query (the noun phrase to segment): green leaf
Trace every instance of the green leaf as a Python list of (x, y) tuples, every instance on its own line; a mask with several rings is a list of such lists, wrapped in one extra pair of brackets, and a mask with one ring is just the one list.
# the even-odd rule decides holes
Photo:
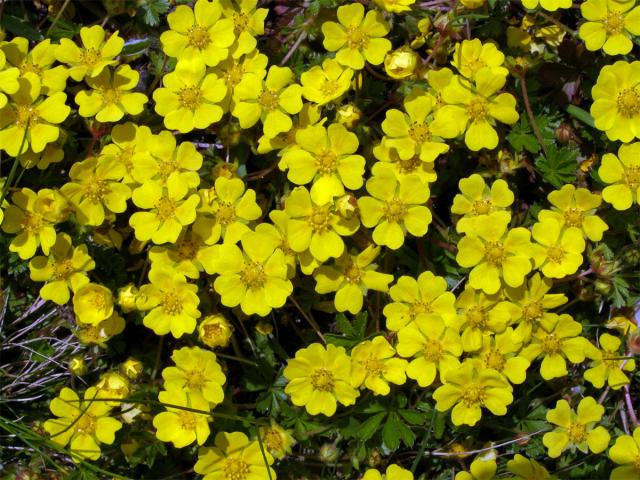
[(382, 433), (383, 440), (386, 446), (389, 450), (394, 451), (399, 448), (401, 438), (400, 429), (404, 425), (398, 418), (397, 414), (391, 413), (388, 418), (383, 428)]
[(573, 117), (585, 124), (595, 129), (594, 121), (593, 117), (586, 111), (574, 105), (568, 105), (565, 110)]
[(353, 327), (351, 323), (349, 322), (344, 314), (340, 313), (340, 314), (336, 315), (336, 323), (338, 331), (349, 337), (356, 337), (356, 332)]
[(508, 142), (512, 145), (514, 149), (518, 152), (525, 150), (529, 151), (531, 153), (538, 153), (540, 146), (525, 116), (522, 116), (519, 123), (513, 126), (506, 137)]
[(425, 414), (418, 412), (414, 410), (409, 410), (403, 409), (398, 412), (402, 418), (412, 425), (422, 425), (426, 422), (427, 418)]
[(138, 6), (143, 16), (143, 21), (149, 26), (157, 26), (160, 22), (160, 17), (169, 10), (169, 4), (168, 0), (143, 0), (138, 2)]
[(126, 42), (122, 50), (122, 55), (127, 56), (134, 56), (143, 54), (153, 43), (153, 39), (149, 37), (138, 39), (131, 39)]
[(576, 157), (577, 159), (578, 151), (565, 147), (558, 149), (552, 144), (547, 149), (547, 156), (542, 155), (537, 157), (535, 161), (536, 168), (537, 168), (546, 182), (558, 188), (567, 183), (572, 183), (575, 179), (575, 175), (577, 167)]
[(21, 36), (34, 41), (40, 41), (43, 37), (39, 30), (31, 23), (24, 19), (8, 14), (4, 14), (1, 19), (0, 25), (9, 32), (17, 36)]
[(374, 415), (370, 417), (365, 421), (361, 425), (357, 435), (362, 441), (366, 441), (374, 435), (381, 423), (388, 413), (382, 412)]

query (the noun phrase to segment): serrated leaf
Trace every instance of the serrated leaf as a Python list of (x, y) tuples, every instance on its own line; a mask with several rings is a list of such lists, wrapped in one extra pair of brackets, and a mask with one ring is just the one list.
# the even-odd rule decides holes
[(403, 409), (398, 412), (400, 416), (410, 424), (413, 425), (422, 425), (426, 422), (427, 416), (422, 413), (418, 412), (414, 410), (409, 410)]
[(376, 432), (378, 428), (387, 414), (386, 412), (382, 412), (374, 415), (370, 417), (362, 423), (358, 432), (357, 437), (364, 441), (365, 441), (372, 437)]
[(358, 340), (353, 340), (355, 339), (345, 337), (341, 335), (329, 334), (325, 334), (324, 336), (327, 343), (332, 344), (337, 346), (341, 346), (346, 348), (350, 348), (354, 346), (358, 343)]
[(336, 324), (338, 331), (349, 337), (356, 337), (356, 333), (351, 323), (349, 322), (344, 314), (340, 313), (341, 314), (336, 315)]
[(390, 451), (394, 451), (398, 449), (400, 444), (401, 436), (400, 431), (401, 425), (404, 426), (399, 420), (397, 414), (391, 413), (388, 418), (383, 428), (382, 433), (383, 440), (386, 446)]
[(34, 41), (40, 41), (43, 37), (39, 30), (31, 23), (24, 19), (11, 15), (5, 13), (1, 19), (0, 25), (9, 32), (17, 36), (21, 36)]
[(138, 6), (143, 16), (143, 21), (149, 26), (157, 26), (160, 22), (160, 17), (169, 10), (169, 4), (168, 0), (143, 0), (138, 2)]
[(576, 150), (565, 147), (558, 149), (552, 145), (547, 148), (547, 155), (542, 155), (536, 158), (535, 164), (545, 181), (558, 189), (563, 185), (574, 181), (577, 167), (576, 161), (578, 153)]

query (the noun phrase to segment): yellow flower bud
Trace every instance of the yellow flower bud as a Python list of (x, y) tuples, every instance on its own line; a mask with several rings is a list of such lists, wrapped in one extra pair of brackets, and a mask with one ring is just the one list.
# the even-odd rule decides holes
[(132, 380), (136, 379), (143, 371), (143, 365), (141, 361), (134, 358), (130, 358), (121, 364), (121, 372), (127, 377)]
[(199, 338), (202, 343), (212, 348), (219, 347), (224, 347), (228, 345), (233, 331), (231, 324), (220, 314), (206, 316), (198, 327)]
[(384, 61), (385, 71), (391, 78), (398, 79), (402, 79), (410, 77), (413, 75), (418, 61), (418, 55), (408, 47), (404, 46), (387, 54)]
[[(101, 376), (99, 381), (96, 385), (96, 387), (102, 397), (112, 399), (124, 399), (129, 395), (130, 389), (130, 381), (122, 375), (116, 372), (107, 372)], [(116, 400), (106, 401), (107, 405), (116, 406), (120, 405), (121, 402)]]
[(81, 376), (86, 374), (88, 369), (85, 361), (83, 357), (78, 355), (79, 356), (73, 356), (69, 361), (69, 370), (73, 375), (77, 376)]
[(224, 177), (230, 179), (234, 178), (238, 178), (237, 171), (238, 165), (234, 162), (235, 163), (225, 162), (219, 162), (213, 167), (212, 171), (212, 175), (214, 179), (221, 177)]
[(335, 200), (335, 205), (337, 213), (344, 219), (349, 219), (357, 214), (357, 201), (356, 197), (352, 194), (347, 194), (340, 197)]
[(461, 0), (460, 3), (465, 7), (468, 9), (476, 9), (481, 7), (485, 4), (485, 0)]
[(336, 118), (339, 123), (350, 129), (354, 128), (359, 121), (362, 117), (362, 112), (353, 104), (347, 104), (340, 107), (336, 112)]
[(124, 313), (130, 312), (136, 310), (136, 299), (138, 296), (138, 290), (136, 286), (132, 284), (128, 284), (118, 290), (118, 304)]
[(267, 335), (271, 334), (273, 330), (273, 325), (270, 323), (264, 320), (260, 320), (256, 325), (256, 330), (261, 334), (266, 336)]

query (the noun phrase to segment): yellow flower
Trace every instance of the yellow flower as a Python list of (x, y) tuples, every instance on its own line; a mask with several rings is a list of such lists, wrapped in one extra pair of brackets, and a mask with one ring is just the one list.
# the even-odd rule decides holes
[(385, 56), (384, 63), (385, 71), (389, 77), (398, 80), (413, 77), (418, 61), (418, 56), (412, 49), (407, 46), (402, 47), (390, 52)]
[(456, 474), (454, 480), (494, 480), (496, 477), (497, 466), (496, 461), (496, 456), (493, 450), (477, 456), (472, 462), (469, 468), (469, 472), (463, 471)]
[(160, 39), (164, 53), (170, 57), (181, 59), (200, 60), (208, 66), (214, 66), (227, 57), (229, 48), (235, 39), (233, 20), (221, 17), (222, 13), (222, 7), (219, 2), (212, 2), (208, 0), (198, 0), (192, 9), (185, 5), (180, 5), (166, 17), (170, 30), (165, 31), (161, 34)]
[(392, 275), (376, 272), (377, 265), (372, 263), (378, 255), (380, 247), (370, 246), (357, 255), (350, 255), (345, 252), (342, 256), (338, 258), (333, 266), (322, 266), (316, 269), (313, 274), (316, 281), (315, 292), (322, 294), (332, 292), (336, 292), (334, 303), (337, 310), (341, 312), (348, 311), (354, 315), (362, 309), (364, 297), (369, 289), (384, 292), (388, 291), (388, 285), (393, 279)]
[[(288, 238), (288, 233), (289, 217), (284, 210), (270, 210), (269, 217), (274, 224), (264, 222), (257, 225), (254, 231), (271, 237), (277, 246), (283, 251), (287, 265), (287, 278), (292, 279), (296, 273), (296, 254), (289, 245)], [(300, 257), (305, 259), (309, 262), (315, 263), (316, 261), (309, 251), (299, 253)], [(306, 274), (311, 274), (311, 272), (306, 273), (303, 266), (303, 272)]]
[(317, 204), (321, 205), (332, 201), (334, 197), (344, 195), (346, 187), (352, 190), (358, 190), (363, 184), (363, 179), (365, 160), (361, 155), (355, 155), (359, 144), (357, 136), (340, 124), (332, 124), (327, 128), (317, 125), (296, 131), (296, 142), (300, 148), (287, 151), (283, 156), (282, 160), (288, 168), (288, 179), (295, 184), (304, 185), (314, 181), (310, 191), (312, 200)]
[(493, 75), (506, 77), (509, 71), (503, 66), (505, 57), (503, 53), (499, 51), (495, 44), (488, 42), (483, 44), (478, 38), (471, 40), (464, 40), (460, 43), (456, 43), (451, 65), (455, 67), (459, 73), (468, 79), (473, 80), (481, 69), (488, 67)]
[(598, 404), (593, 397), (585, 397), (580, 402), (576, 412), (571, 409), (568, 402), (563, 399), (558, 401), (555, 408), (547, 412), (546, 417), (548, 422), (558, 426), (551, 432), (546, 433), (543, 437), (543, 443), (548, 450), (549, 457), (556, 458), (560, 456), (562, 452), (569, 448), (573, 451), (577, 449), (584, 453), (602, 453), (607, 447), (611, 438), (608, 432), (603, 426), (594, 426), (601, 420), (605, 410), (603, 406)]
[(129, 380), (134, 380), (141, 376), (143, 372), (144, 368), (144, 364), (140, 360), (131, 357), (126, 360), (120, 365), (120, 370)]
[(200, 446), (206, 441), (210, 434), (209, 422), (212, 418), (204, 412), (209, 412), (208, 403), (204, 398), (198, 396), (192, 397), (185, 390), (173, 388), (160, 392), (158, 398), (161, 403), (165, 404), (166, 411), (158, 414), (153, 418), (153, 425), (156, 429), (156, 437), (163, 442), (172, 442), (176, 448), (185, 447), (195, 442)]
[(318, 343), (314, 343), (307, 347), (297, 351), (294, 359), (290, 359), (283, 373), (284, 377), (289, 381), (285, 388), (285, 393), (290, 395), (292, 403), (297, 406), (304, 406), (307, 412), (311, 415), (323, 414), (330, 417), (335, 413), (338, 402), (346, 406), (355, 404), (355, 400), (359, 395), (358, 390), (351, 386), (351, 360), (343, 348), (330, 344), (325, 347)]
[(343, 67), (335, 59), (324, 59), (322, 66), (317, 65), (302, 73), (300, 78), (302, 86), (302, 96), (309, 101), (320, 105), (324, 105), (339, 98), (349, 90), (354, 73), (352, 69)]
[(507, 462), (507, 470), (516, 476), (509, 480), (550, 480), (553, 478), (545, 468), (545, 467), (532, 459), (528, 459), (520, 454), (516, 454), (513, 458)]
[(611, 65), (607, 65), (600, 70), (596, 84), (592, 89), (593, 102), (590, 112), (593, 117), (596, 128), (604, 131), (610, 140), (619, 140), (626, 143), (631, 141), (635, 138), (640, 138), (640, 87), (637, 83), (637, 79), (640, 75), (640, 61), (629, 62), (619, 61)]
[(518, 324), (515, 330), (524, 342), (528, 342), (532, 333), (538, 329), (540, 325), (547, 325), (553, 322), (556, 317), (549, 310), (567, 303), (568, 299), (564, 294), (557, 293), (553, 294), (548, 293), (553, 285), (553, 281), (536, 273), (525, 283), (521, 286), (516, 288), (507, 287), (504, 292), (508, 301), (503, 304), (509, 311), (512, 317), (512, 321)]
[(186, 333), (190, 335), (196, 328), (196, 319), (202, 316), (198, 309), (199, 302), (197, 285), (187, 283), (185, 277), (181, 274), (169, 269), (150, 269), (148, 276), (151, 283), (143, 285), (140, 289), (136, 304), (140, 310), (149, 311), (144, 317), (143, 322), (146, 327), (152, 329), (156, 335), (165, 335), (170, 332), (176, 339)]
[(291, 453), (291, 448), (296, 442), (289, 430), (285, 430), (272, 419), (270, 426), (260, 426), (258, 429), (258, 433), (265, 447), (274, 458), (279, 460), (284, 458), (286, 455)]
[(88, 324), (79, 324), (74, 332), (75, 335), (81, 343), (89, 345), (97, 345), (102, 348), (106, 348), (107, 347), (106, 343), (114, 336), (122, 333), (125, 327), (125, 321), (115, 310), (110, 317), (94, 325)]
[[(120, 165), (124, 166), (124, 175), (122, 179), (122, 184), (131, 185), (139, 183), (133, 177), (134, 165), (141, 157), (150, 159), (150, 150), (154, 139), (150, 129), (146, 126), (138, 126), (128, 121), (127, 123), (115, 125), (111, 130), (111, 142), (103, 147), (99, 155), (99, 160), (109, 163), (114, 160)], [(118, 170), (121, 167), (113, 167)]]
[(418, 153), (406, 160), (402, 159), (395, 148), (389, 148), (386, 142), (381, 142), (373, 148), (373, 154), (380, 161), (373, 164), (371, 168), (371, 174), (374, 176), (385, 176), (394, 175), (399, 179), (409, 175), (417, 175), (423, 183), (428, 184), (433, 183), (437, 177), (434, 167), (434, 162), (428, 162), (422, 161)]
[(99, 400), (98, 392), (95, 387), (90, 387), (85, 391), (83, 401), (72, 389), (64, 387), (60, 392), (58, 396), (50, 402), (50, 410), (58, 418), (45, 421), (43, 427), (50, 435), (53, 442), (63, 447), (68, 443), (74, 463), (84, 459), (97, 460), (100, 456), (100, 443), (111, 445), (115, 439), (115, 433), (122, 428), (121, 422), (108, 416), (112, 407), (105, 402)]
[(460, 368), (459, 358), (462, 353), (462, 345), (456, 329), (446, 326), (442, 318), (435, 316), (419, 316), (411, 323), (401, 329), (398, 333), (397, 353), (401, 356), (407, 358), (412, 358), (406, 369), (407, 376), (417, 381), (422, 388), (433, 384), (439, 371), (441, 381), (448, 371)]
[(453, 326), (456, 322), (455, 297), (452, 293), (447, 291), (447, 284), (444, 278), (436, 276), (428, 270), (423, 272), (415, 279), (409, 276), (401, 276), (395, 285), (391, 287), (389, 293), (393, 302), (388, 304), (384, 308), (383, 313), (386, 318), (386, 326), (388, 330), (397, 331), (412, 323), (418, 318), (427, 318), (434, 317), (442, 319), (446, 326)]
[(572, 7), (572, 0), (523, 0), (523, 6), (527, 9), (531, 10), (535, 9), (539, 6), (545, 10), (554, 12), (559, 9), (567, 9)]
[(626, 210), (630, 208), (633, 203), (640, 203), (640, 142), (636, 142), (631, 144), (621, 145), (618, 151), (618, 156), (608, 153), (603, 156), (601, 165), (598, 171), (601, 180), (610, 185), (605, 187), (602, 193), (604, 200), (613, 205), (616, 210)]
[(107, 399), (105, 402), (112, 407), (116, 407), (122, 404), (121, 400), (126, 398), (129, 394), (131, 390), (131, 385), (128, 379), (119, 373), (111, 371), (101, 375), (99, 380), (95, 386), (98, 391), (100, 397)]
[(240, 480), (266, 479), (271, 478), (276, 479), (276, 473), (271, 467), (273, 460), (272, 455), (266, 451), (263, 456), (261, 447), (258, 441), (250, 441), (244, 433), (238, 432), (219, 432), (215, 438), (215, 446), (202, 448), (198, 452), (198, 460), (194, 467), (195, 472), (204, 475), (203, 480), (218, 480), (236, 477)]
[(397, 13), (409, 11), (411, 10), (411, 5), (413, 5), (416, 0), (374, 0), (376, 4), (383, 8), (389, 12)]
[(73, 306), (77, 321), (81, 323), (85, 323), (95, 325), (111, 317), (114, 311), (112, 291), (102, 285), (93, 283), (87, 283), (78, 289), (73, 296)]
[(20, 72), (17, 68), (11, 67), (7, 64), (4, 52), (0, 48), (0, 109), (6, 106), (8, 100), (5, 93), (16, 93), (20, 86), (18, 79), (20, 75)]
[(393, 250), (400, 248), (403, 244), (407, 232), (418, 238), (424, 236), (432, 219), (432, 215), (426, 204), (429, 198), (430, 193), (428, 185), (423, 182), (417, 174), (403, 176), (399, 180), (393, 175), (374, 176), (367, 181), (366, 186), (367, 192), (372, 196), (360, 196), (357, 201), (363, 225), (369, 228), (375, 227), (373, 234), (373, 239), (376, 244), (386, 246)]
[(23, 188), (12, 194), (11, 198), (13, 203), (4, 209), (4, 219), (1, 226), (3, 231), (10, 234), (17, 234), (9, 246), (10, 251), (18, 253), (21, 259), (25, 260), (34, 256), (39, 246), (45, 255), (49, 255), (50, 248), (56, 243), (56, 232), (53, 225), (61, 220), (59, 213), (66, 203), (59, 193), (49, 189), (40, 189), (37, 193), (27, 188)]
[(601, 241), (604, 231), (608, 230), (607, 224), (599, 217), (595, 215), (596, 209), (601, 205), (601, 199), (600, 195), (591, 193), (590, 191), (584, 188), (576, 188), (571, 184), (563, 186), (560, 190), (552, 191), (547, 197), (549, 201), (555, 208), (552, 210), (541, 210), (538, 215), (539, 220), (542, 222), (549, 218), (554, 219), (562, 225), (568, 227), (574, 227), (582, 229), (585, 236), (592, 241)]
[(350, 104), (341, 105), (336, 111), (336, 121), (344, 126), (349, 129), (353, 129), (358, 124), (362, 117), (362, 112), (355, 104), (349, 103)]
[(522, 345), (522, 339), (509, 327), (504, 332), (494, 335), (485, 335), (482, 339), (482, 347), (475, 357), (480, 363), (479, 369), (492, 369), (497, 371), (503, 375), (513, 384), (522, 384), (526, 379), (526, 371), (530, 365), (530, 361), (519, 355)]
[(629, 435), (621, 435), (616, 439), (615, 443), (611, 448), (609, 452), (609, 458), (616, 464), (620, 466), (613, 469), (611, 473), (610, 480), (638, 480), (640, 477), (640, 427), (636, 427), (633, 432), (633, 436)]
[(233, 307), (240, 305), (243, 312), (248, 315), (255, 314), (263, 317), (269, 314), (273, 308), (278, 308), (282, 307), (293, 290), (292, 282), (287, 278), (287, 266), (283, 252), (277, 245), (277, 240), (267, 235), (251, 231), (244, 234), (241, 239), (242, 251), (237, 245), (228, 243), (211, 247), (209, 252), (201, 260), (208, 272), (214, 272), (219, 275), (214, 281), (214, 289), (221, 297), (221, 302), (224, 306)]
[(82, 90), (76, 94), (75, 100), (79, 107), (78, 114), (84, 117), (95, 117), (98, 122), (116, 122), (122, 119), (125, 114), (134, 115), (140, 114), (148, 100), (145, 94), (137, 92), (130, 92), (138, 85), (139, 73), (126, 64), (117, 67), (113, 72), (107, 67), (94, 77), (87, 78), (87, 83), (92, 90)]
[(405, 372), (408, 364), (406, 360), (393, 357), (396, 351), (383, 336), (377, 336), (372, 340), (365, 340), (354, 347), (351, 353), (352, 366), (351, 373), (351, 382), (354, 387), (363, 386), (378, 395), (388, 395), (390, 391), (389, 382), (400, 386), (406, 382)]
[(163, 77), (163, 88), (156, 89), (153, 94), (156, 112), (164, 117), (164, 124), (166, 128), (172, 130), (176, 129), (182, 133), (186, 133), (196, 129), (205, 129), (222, 118), (223, 110), (218, 104), (225, 98), (227, 91), (224, 80), (213, 73), (207, 73), (205, 63), (199, 59), (183, 59), (178, 62), (174, 71)]
[(433, 397), (436, 402), (436, 411), (443, 412), (453, 407), (451, 414), (452, 423), (457, 426), (465, 424), (473, 427), (480, 420), (482, 407), (487, 408), (493, 415), (500, 416), (507, 414), (507, 405), (513, 402), (512, 387), (504, 377), (493, 369), (487, 369), (477, 370), (473, 362), (463, 362), (460, 368), (449, 370), (444, 376), (444, 384), (433, 393)]
[(52, 164), (61, 162), (64, 157), (64, 152), (61, 147), (66, 141), (67, 136), (65, 131), (61, 131), (58, 139), (56, 142), (47, 144), (42, 152), (36, 153), (30, 148), (20, 155), (20, 165), (26, 169), (30, 169), (36, 167), (40, 170), (45, 170)]
[(65, 104), (66, 94), (62, 92), (57, 92), (45, 98), (41, 97), (41, 85), (37, 75), (29, 74), (19, 78), (19, 89), (14, 93), (10, 95), (10, 100), (0, 111), (0, 148), (4, 149), (9, 156), (16, 157), (30, 149), (35, 153), (40, 153), (45, 149), (46, 145), (57, 140), (60, 135), (60, 129), (58, 125), (68, 117), (71, 109)]
[(184, 227), (194, 222), (196, 218), (196, 208), (199, 202), (199, 197), (196, 193), (189, 194), (189, 188), (181, 179), (178, 173), (174, 172), (168, 178), (166, 188), (158, 181), (149, 180), (133, 192), (132, 200), (135, 205), (148, 211), (133, 213), (129, 219), (129, 223), (134, 229), (136, 238), (141, 241), (151, 240), (153, 243), (160, 244), (167, 242), (174, 243), (178, 238)]
[(579, 37), (584, 40), (588, 50), (593, 51), (601, 49), (608, 55), (628, 54), (634, 46), (630, 38), (633, 35), (640, 35), (640, 7), (634, 7), (635, 2), (610, 0), (588, 0), (580, 5), (581, 14), (586, 21), (579, 27)]
[(594, 346), (585, 338), (580, 336), (582, 325), (572, 319), (570, 315), (566, 314), (558, 315), (554, 314), (549, 319), (549, 323), (543, 326), (534, 333), (530, 344), (523, 349), (521, 355), (531, 361), (541, 357), (540, 374), (546, 380), (568, 375), (565, 358), (575, 364), (583, 362), (587, 356), (595, 357), (598, 353)]
[(99, 158), (91, 157), (83, 161), (74, 163), (71, 168), (69, 174), (71, 181), (62, 186), (60, 191), (75, 208), (76, 217), (81, 225), (100, 225), (105, 221), (105, 211), (121, 213), (127, 209), (127, 201), (131, 196), (131, 189), (120, 182), (126, 172), (124, 166), (113, 157)]
[(517, 100), (509, 93), (496, 94), (505, 84), (507, 78), (503, 75), (494, 73), (491, 68), (486, 67), (479, 70), (475, 75), (473, 83), (458, 76), (454, 77), (449, 85), (442, 90), (442, 99), (445, 105), (437, 111), (436, 120), (451, 123), (458, 121), (459, 133), (465, 133), (465, 143), (470, 150), (477, 151), (483, 148), (494, 149), (498, 144), (498, 136), (494, 127), (497, 120), (510, 125), (518, 121), (519, 116), (515, 108)]
[[(396, 464), (392, 464), (387, 467), (384, 477), (377, 469), (368, 469), (362, 478), (362, 480), (414, 480), (414, 477), (411, 471), (405, 469)], [(390, 1), (388, 0), (375, 0), (378, 1)], [(413, 0), (411, 0), (413, 4)]]
[(164, 368), (162, 372), (165, 388), (169, 390), (184, 390), (192, 400), (197, 397), (206, 400), (211, 408), (223, 401), (224, 395), (222, 387), (226, 379), (214, 353), (197, 347), (185, 347), (172, 351), (171, 359), (177, 365)]
[[(58, 45), (52, 45), (50, 39), (46, 39), (38, 43), (30, 51), (28, 38), (16, 37), (9, 42), (5, 42), (0, 46), (0, 50), (5, 54), (7, 63), (17, 68), (20, 76), (30, 73), (37, 75), (40, 79), (42, 86), (42, 90), (45, 95), (50, 95), (65, 89), (68, 75), (67, 70), (64, 66), (51, 67), (56, 60), (55, 55)], [(7, 65), (3, 66), (2, 56), (0, 52), (0, 85), (0, 89), (8, 93), (14, 93), (18, 89), (16, 71)], [(0, 107), (2, 102), (0, 99)]]
[(333, 202), (320, 205), (313, 202), (307, 189), (303, 187), (296, 187), (285, 201), (285, 211), (289, 218), (287, 226), (287, 241), (290, 248), (295, 252), (303, 252), (308, 249), (313, 257), (323, 263), (331, 257), (336, 258), (343, 254), (346, 245), (341, 237), (351, 235), (359, 229), (359, 222), (357, 216), (346, 219), (337, 214)]
[(575, 273), (583, 261), (582, 253), (585, 248), (585, 242), (581, 230), (575, 227), (563, 228), (559, 222), (549, 217), (545, 221), (534, 224), (532, 231), (533, 239), (537, 242), (534, 246), (534, 259), (536, 266), (544, 276), (552, 278), (560, 278)]
[(201, 201), (197, 213), (197, 217), (192, 229), (201, 236), (206, 244), (211, 245), (216, 243), (222, 238), (224, 242), (235, 243), (249, 230), (248, 224), (261, 216), (262, 212), (256, 201), (256, 192), (252, 189), (245, 190), (245, 184), (240, 178), (234, 178), (219, 177), (215, 180), (214, 188), (199, 191)]
[(225, 317), (220, 314), (213, 314), (205, 317), (198, 326), (198, 333), (199, 339), (202, 343), (211, 348), (221, 347), (225, 347), (229, 344), (233, 332), (233, 328), (229, 321)]
[(55, 244), (51, 248), (48, 256), (39, 256), (32, 258), (29, 263), (30, 277), (33, 281), (47, 282), (40, 290), (40, 296), (45, 300), (50, 300), (60, 305), (67, 303), (70, 298), (69, 288), (74, 292), (89, 282), (86, 272), (95, 269), (95, 261), (88, 255), (86, 244), (74, 248), (70, 236), (64, 233), (58, 233)]
[(341, 64), (358, 71), (364, 68), (365, 60), (374, 65), (382, 64), (386, 53), (391, 49), (391, 42), (385, 38), (390, 29), (389, 25), (380, 12), (373, 10), (368, 11), (365, 17), (365, 10), (363, 5), (358, 3), (352, 3), (338, 8), (337, 15), (339, 23), (333, 22), (324, 22), (321, 27), (324, 38), (323, 45), (329, 52), (336, 52), (336, 60)]
[(463, 216), (457, 221), (456, 230), (460, 233), (474, 232), (477, 223), (487, 221), (491, 218), (490, 222), (508, 224), (511, 218), (511, 214), (507, 209), (513, 202), (514, 196), (507, 183), (501, 179), (495, 180), (489, 189), (484, 180), (479, 174), (472, 174), (471, 176), (461, 179), (458, 184), (461, 192), (454, 197), (451, 212)]
[(205, 247), (204, 243), (198, 235), (190, 231), (186, 231), (181, 234), (175, 243), (169, 243), (162, 246), (153, 246), (148, 253), (148, 257), (151, 263), (151, 268), (167, 268), (172, 269), (184, 275), (189, 278), (198, 279), (203, 267), (198, 259), (198, 255)]
[(258, 0), (241, 0), (233, 2), (230, 0), (219, 0), (223, 10), (223, 16), (232, 20), (234, 25), (234, 34), (236, 38), (232, 51), (234, 58), (238, 58), (244, 54), (248, 54), (256, 49), (257, 42), (255, 36), (264, 35), (264, 22), (269, 10), (264, 8), (256, 8)]
[(605, 381), (611, 389), (617, 390), (631, 382), (624, 371), (634, 372), (635, 366), (635, 361), (631, 358), (624, 358), (625, 354), (619, 352), (621, 344), (620, 338), (604, 333), (599, 338), (600, 348), (590, 368), (584, 372), (584, 378), (596, 388), (604, 388)]
[(322, 111), (319, 105), (311, 103), (304, 103), (301, 111), (295, 116), (292, 119), (293, 126), (286, 132), (281, 133), (271, 138), (264, 134), (259, 138), (257, 152), (263, 154), (270, 152), (274, 150), (278, 150), (278, 156), (281, 156), (278, 166), (280, 170), (286, 170), (286, 165), (281, 157), (288, 151), (299, 147), (296, 143), (296, 135), (298, 131), (307, 127), (318, 124), (323, 125), (327, 118), (321, 118)]
[(495, 222), (484, 218), (479, 218), (475, 225), (474, 233), (469, 233), (458, 242), (458, 253), (456, 257), (458, 264), (464, 267), (473, 267), (469, 275), (469, 285), (476, 289), (482, 289), (485, 293), (494, 294), (500, 289), (502, 279), (508, 286), (517, 287), (523, 284), (525, 276), (532, 270), (531, 259), (533, 253), (530, 241), (531, 234), (527, 229), (520, 227), (507, 230), (507, 224)]
[(298, 84), (292, 83), (295, 77), (291, 69), (286, 67), (270, 66), (265, 80), (253, 75), (245, 75), (235, 89), (235, 104), (232, 114), (239, 120), (241, 128), (246, 129), (253, 127), (260, 119), (263, 125), (264, 134), (271, 139), (280, 133), (289, 131), (293, 125), (290, 115), (300, 112), (303, 104), (301, 99), (302, 87)]
[(503, 305), (498, 303), (498, 299), (497, 295), (487, 295), (483, 292), (467, 286), (456, 301), (456, 306), (459, 311), (459, 327), (462, 331), (462, 340), (464, 351), (474, 351), (480, 349), (483, 344), (483, 338), (488, 334), (493, 334), (503, 332), (511, 319), (509, 310)]
[(95, 25), (90, 27), (82, 27), (80, 33), (82, 48), (68, 38), (62, 38), (59, 45), (55, 51), (55, 56), (58, 61), (69, 65), (68, 74), (74, 81), (81, 81), (84, 77), (92, 78), (100, 74), (105, 67), (118, 64), (116, 58), (121, 52), (124, 45), (124, 39), (118, 35), (117, 31), (111, 35), (105, 40), (106, 32), (101, 26)]
[(396, 148), (401, 159), (406, 160), (418, 154), (420, 159), (425, 162), (434, 162), (437, 156), (449, 150), (449, 146), (442, 141), (442, 137), (451, 138), (457, 135), (458, 131), (455, 123), (442, 117), (433, 121), (434, 102), (431, 96), (418, 89), (414, 89), (404, 100), (404, 109), (407, 113), (395, 109), (387, 110), (385, 119), (382, 123), (382, 128), (385, 134), (382, 142), (385, 146)]
[(268, 62), (268, 57), (256, 50), (241, 57), (236, 59), (232, 54), (213, 68), (208, 70), (224, 81), (226, 88), (226, 93), (223, 99), (217, 102), (223, 110), (225, 112), (233, 111), (235, 107), (235, 91), (237, 86), (245, 76), (253, 75), (259, 80), (264, 78), (266, 74), (266, 69)]

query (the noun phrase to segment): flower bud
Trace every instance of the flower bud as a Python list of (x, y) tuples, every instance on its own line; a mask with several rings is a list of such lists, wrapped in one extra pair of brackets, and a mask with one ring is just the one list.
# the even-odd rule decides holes
[(143, 365), (141, 361), (134, 358), (130, 358), (121, 364), (120, 368), (122, 373), (127, 377), (132, 380), (136, 379), (143, 371)]
[(353, 104), (347, 104), (340, 107), (336, 112), (336, 118), (339, 124), (343, 124), (346, 128), (350, 129), (354, 128), (362, 117), (362, 112)]
[(273, 326), (271, 323), (264, 320), (260, 320), (256, 325), (256, 330), (261, 334), (266, 336), (267, 335), (271, 334), (273, 330)]
[(73, 375), (78, 376), (82, 376), (86, 374), (88, 369), (85, 361), (82, 356), (77, 355), (70, 358), (68, 366), (69, 370)]
[(413, 75), (417, 65), (418, 59), (418, 55), (408, 47), (404, 46), (387, 54), (384, 61), (385, 70), (388, 76), (395, 79), (403, 79), (411, 77)]
[(133, 284), (128, 284), (118, 290), (118, 304), (124, 313), (130, 312), (136, 310), (136, 299), (138, 295), (138, 291), (137, 287)]
[(339, 454), (339, 450), (335, 444), (330, 443), (326, 443), (321, 446), (319, 452), (319, 457), (322, 462), (328, 464), (333, 464), (337, 459)]
[(231, 325), (220, 313), (215, 315), (209, 315), (203, 319), (198, 328), (199, 339), (204, 344), (211, 348), (228, 346), (233, 330)]

